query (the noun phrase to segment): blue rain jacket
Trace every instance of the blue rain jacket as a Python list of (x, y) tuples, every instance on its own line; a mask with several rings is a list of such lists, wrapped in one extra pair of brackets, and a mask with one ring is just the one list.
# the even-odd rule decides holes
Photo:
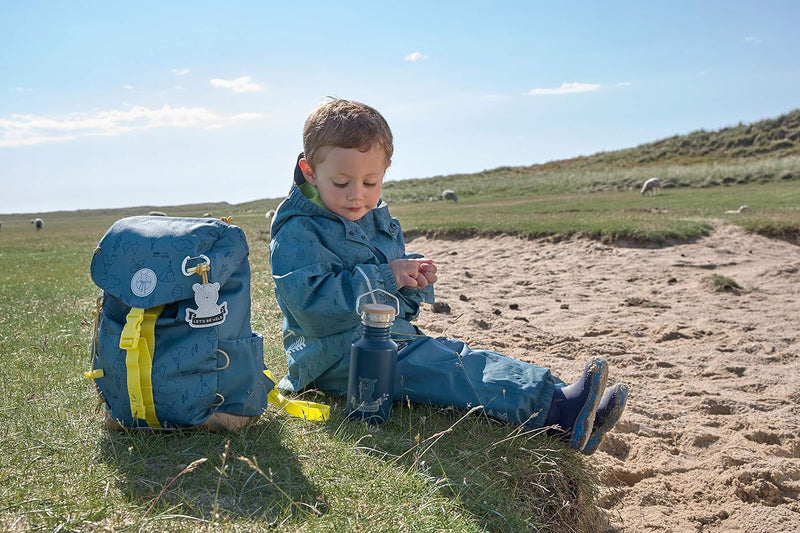
[(347, 395), (351, 344), (360, 334), (361, 318), (356, 312), (356, 301), (359, 296), (374, 289), (381, 289), (395, 295), (400, 300), (400, 311), (391, 330), (399, 348), (394, 399), (462, 408), (482, 405), (486, 413), (497, 419), (535, 427), (542, 426), (551, 402), (554, 388), (563, 384), (546, 369), (485, 350), (474, 350), (458, 340), (426, 337), (411, 323), (418, 315), (421, 302), (433, 303), (433, 285), (420, 289), (398, 288), (388, 263), (394, 259), (421, 257), (417, 254), (407, 254), (400, 223), (390, 215), (384, 201), (356, 222), (345, 219), (311, 202), (294, 183), (288, 196), (277, 209), (271, 227), (270, 259), (277, 301), (284, 315), (283, 339), (289, 370), (278, 386), (284, 390), (299, 391), (310, 386), (331, 393)]

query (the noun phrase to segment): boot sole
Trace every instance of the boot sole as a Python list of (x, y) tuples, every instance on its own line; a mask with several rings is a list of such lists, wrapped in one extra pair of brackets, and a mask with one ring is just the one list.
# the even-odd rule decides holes
[(605, 360), (597, 358), (591, 360), (587, 363), (585, 371), (590, 377), (590, 392), (573, 425), (569, 446), (574, 449), (582, 451), (590, 440), (594, 423), (595, 413), (607, 384), (608, 374), (608, 366)]
[(584, 454), (589, 455), (593, 454), (602, 442), (604, 435), (613, 428), (620, 419), (627, 403), (628, 389), (625, 385), (615, 385), (615, 402), (607, 417), (603, 422), (601, 426), (594, 428), (583, 450)]

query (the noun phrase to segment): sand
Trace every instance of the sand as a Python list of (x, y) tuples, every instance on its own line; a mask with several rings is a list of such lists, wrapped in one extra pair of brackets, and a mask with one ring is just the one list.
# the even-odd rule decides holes
[[(440, 272), (436, 287), (437, 303), (448, 310), (425, 305), (417, 324), (429, 335), (444, 335), (547, 367), (568, 383), (578, 377), (588, 356), (602, 356), (610, 362), (610, 382), (626, 382), (631, 390), (628, 407), (621, 421), (589, 460), (603, 482), (598, 505), (606, 510), (611, 531), (660, 531), (749, 532), (800, 531), (800, 345), (800, 246), (749, 234), (735, 226), (720, 223), (711, 235), (691, 243), (655, 248), (612, 246), (580, 238), (564, 240), (525, 240), (509, 236), (453, 240), (418, 237), (407, 242), (407, 250), (422, 253), (436, 262)], [(741, 285), (717, 291), (708, 280), (716, 273)]]

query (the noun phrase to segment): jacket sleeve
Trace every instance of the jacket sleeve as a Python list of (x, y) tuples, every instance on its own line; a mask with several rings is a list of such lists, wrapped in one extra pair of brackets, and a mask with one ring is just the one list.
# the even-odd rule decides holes
[(396, 294), (400, 302), (400, 317), (410, 322), (416, 319), (419, 314), (420, 302), (433, 303), (433, 286), (430, 285), (422, 289), (401, 288)]
[[(398, 293), (397, 285), (388, 264), (361, 264), (349, 271), (344, 269), (342, 260), (319, 239), (314, 238), (312, 228), (296, 232), (285, 226), (271, 243), (271, 267), (277, 294), (284, 306), (301, 328), (312, 335), (322, 337), (347, 331), (359, 325), (361, 320), (355, 309), (357, 297), (374, 289), (381, 289), (392, 294)], [(292, 239), (285, 244), (281, 236), (285, 232), (291, 235), (303, 235), (306, 242), (298, 247), (298, 239)]]

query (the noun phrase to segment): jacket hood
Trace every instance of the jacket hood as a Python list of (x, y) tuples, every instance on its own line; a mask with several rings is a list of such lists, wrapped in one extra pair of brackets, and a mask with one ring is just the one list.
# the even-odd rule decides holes
[(294, 182), (298, 187), (306, 183), (306, 181), (299, 164), (299, 162), (304, 156), (304, 152), (302, 152), (298, 155), (294, 171)]
[(305, 216), (322, 217), (334, 219), (340, 218), (326, 209), (319, 207), (306, 197), (300, 189), (297, 183), (294, 182), (286, 199), (278, 206), (271, 225), (271, 233), (275, 235), (289, 219), (296, 216)]

